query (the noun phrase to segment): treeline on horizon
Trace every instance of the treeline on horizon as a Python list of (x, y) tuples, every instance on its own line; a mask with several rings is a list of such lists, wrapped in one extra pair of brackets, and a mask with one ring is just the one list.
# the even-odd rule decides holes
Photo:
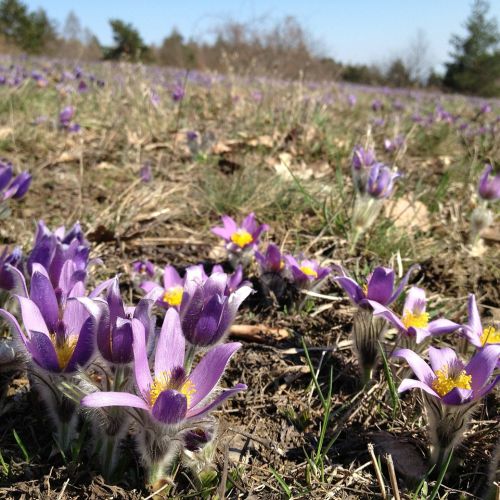
[(213, 42), (186, 40), (175, 28), (159, 46), (145, 44), (139, 31), (131, 24), (118, 19), (110, 19), (114, 43), (111, 47), (103, 46), (90, 30), (82, 27), (76, 15), (71, 12), (60, 30), (43, 9), (32, 12), (19, 0), (0, 0), (0, 51), (6, 53), (23, 53), (86, 61), (117, 60), (192, 69), (276, 77), (286, 79), (329, 80), (344, 81), (362, 84), (401, 87), (431, 87), (448, 91), (487, 96), (500, 96), (500, 34), (496, 19), (489, 16), (489, 3), (485, 0), (475, 0), (464, 26), (464, 36), (453, 35), (450, 41), (451, 49), (449, 61), (445, 63), (445, 75), (439, 75), (432, 70), (428, 60), (428, 44), (422, 32), (418, 34), (402, 55), (394, 58), (383, 65), (343, 64), (323, 54), (318, 44), (294, 17), (287, 17), (266, 28), (256, 28), (248, 24), (228, 21), (214, 28)]

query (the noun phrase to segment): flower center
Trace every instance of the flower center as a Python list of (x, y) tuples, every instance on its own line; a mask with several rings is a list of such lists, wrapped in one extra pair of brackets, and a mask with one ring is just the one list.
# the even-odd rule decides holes
[(500, 344), (500, 330), (499, 330), (492, 326), (488, 326), (490, 327), (485, 328), (480, 338), (481, 343), (483, 346), (489, 344)]
[(238, 230), (234, 232), (231, 236), (231, 241), (235, 244), (241, 248), (242, 248), (253, 242), (253, 238), (251, 234), (247, 231), (244, 229), (238, 229)]
[(183, 295), (183, 286), (176, 286), (167, 289), (162, 297), (162, 301), (174, 307), (180, 305), (182, 301)]
[(68, 364), (72, 356), (77, 344), (78, 337), (74, 335), (67, 336), (63, 342), (57, 342), (55, 334), (50, 335), (55, 348), (59, 366), (60, 370), (64, 370)]
[(461, 370), (458, 374), (450, 373), (450, 368), (447, 366), (442, 369), (436, 371), (436, 379), (432, 383), (432, 388), (442, 397), (449, 393), (449, 392), (455, 388), (466, 389), (471, 390), (471, 382), (472, 376), (466, 374), (465, 370)]
[(160, 373), (154, 380), (150, 388), (150, 403), (152, 407), (161, 393), (166, 390), (175, 390), (184, 395), (187, 400), (187, 406), (189, 408), (192, 395), (196, 393), (196, 389), (192, 381), (188, 379), (186, 379), (184, 370), (180, 367), (168, 372), (165, 371)]
[(312, 267), (308, 266), (301, 266), (300, 269), (303, 273), (314, 278), (318, 278), (318, 274)]
[(424, 328), (428, 326), (429, 320), (429, 314), (425, 312), (415, 314), (407, 311), (403, 316), (402, 320), (404, 325), (407, 329), (411, 327), (418, 328)]

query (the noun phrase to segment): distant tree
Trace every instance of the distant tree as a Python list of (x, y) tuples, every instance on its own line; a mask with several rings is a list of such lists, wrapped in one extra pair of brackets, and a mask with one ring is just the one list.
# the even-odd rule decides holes
[(429, 44), (424, 31), (419, 29), (410, 44), (407, 56), (405, 59), (405, 65), (409, 73), (412, 82), (422, 85), (425, 84), (429, 76), (431, 69), (431, 65), (429, 62), (429, 58), (428, 54)]
[(29, 53), (40, 53), (52, 42), (56, 39), (56, 33), (54, 25), (49, 19), (45, 11), (42, 9), (30, 13), (25, 5), (18, 0), (2, 0), (0, 3), (0, 32), (6, 40), (13, 43), (23, 50)]
[(64, 38), (71, 41), (77, 40), (78, 41), (82, 41), (83, 36), (83, 32), (81, 24), (79, 19), (73, 11), (70, 11), (67, 16), (64, 25), (62, 33)]
[(446, 71), (443, 83), (449, 88), (457, 91), (485, 95), (498, 95), (500, 91), (500, 53), (499, 49), (500, 37), (496, 18), (488, 18), (489, 5), (486, 0), (475, 0), (471, 13), (465, 24), (466, 36), (453, 35), (451, 42), (454, 51), (450, 54), (452, 61), (446, 64)]
[(149, 51), (137, 29), (136, 29), (130, 24), (117, 19), (111, 19), (109, 22), (112, 29), (115, 46), (110, 48), (106, 49), (104, 55), (105, 59), (110, 59), (114, 60), (119, 59), (125, 59), (134, 62), (148, 59)]
[(412, 81), (409, 71), (404, 63), (401, 58), (396, 58), (398, 59), (393, 60), (386, 72), (385, 77), (389, 85), (400, 87), (403, 87), (411, 85)]

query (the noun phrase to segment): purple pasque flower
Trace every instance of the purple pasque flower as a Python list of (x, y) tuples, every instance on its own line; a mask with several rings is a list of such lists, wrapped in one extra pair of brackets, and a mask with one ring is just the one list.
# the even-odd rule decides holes
[(108, 288), (105, 301), (98, 302), (103, 308), (97, 331), (97, 346), (100, 353), (105, 360), (114, 364), (125, 364), (130, 363), (133, 359), (132, 342), (133, 344), (132, 325), (132, 320), (135, 319), (141, 322), (147, 340), (154, 329), (154, 318), (152, 318), (150, 312), (153, 301), (147, 298), (143, 298), (136, 307), (129, 308), (125, 307), (120, 292), (118, 277), (115, 277), (112, 281)]
[(239, 307), (252, 291), (250, 285), (244, 284), (235, 291), (231, 292), (229, 285), (229, 276), (221, 272), (214, 272), (205, 281), (193, 268), (186, 273), (183, 295), (180, 307), (180, 315), (183, 333), (190, 344), (197, 347), (207, 347), (215, 344), (221, 340), (228, 331), (236, 316)]
[(374, 316), (380, 316), (387, 320), (405, 336), (415, 338), (417, 344), (421, 342), (426, 338), (430, 336), (437, 336), (453, 332), (460, 328), (460, 325), (443, 318), (437, 319), (429, 322), (429, 315), (426, 311), (426, 301), (425, 291), (418, 287), (412, 287), (407, 294), (403, 309), (402, 318), (398, 317), (393, 311), (375, 301), (368, 301), (372, 307)]
[(299, 258), (299, 261), (290, 255), (286, 255), (285, 260), (288, 268), (291, 273), (293, 279), (299, 288), (311, 288), (321, 282), (331, 271), (331, 269), (327, 267), (321, 267), (315, 260), (303, 259)]
[(400, 176), (400, 174), (392, 171), (389, 167), (381, 163), (375, 163), (370, 167), (365, 192), (371, 197), (377, 199), (381, 199), (389, 197), (392, 193), (394, 184), (394, 180)]
[(45, 225), (43, 221), (39, 221), (37, 227), (34, 246), (28, 258), (27, 262), (28, 272), (31, 273), (35, 263), (39, 264), (46, 269), (54, 287), (58, 287), (60, 283), (63, 267), (67, 261), (72, 261), (73, 265), (69, 267), (77, 274), (72, 278), (77, 281), (84, 281), (86, 276), (86, 272), (89, 262), (89, 257), (90, 249), (81, 228), (80, 224), (76, 223), (68, 232), (63, 225), (52, 232)]
[(13, 179), (13, 167), (10, 162), (0, 161), (0, 201), (4, 201), (10, 198), (19, 199), (25, 195), (29, 188), (31, 183), (32, 177), (27, 171), (23, 171)]
[(371, 148), (366, 148), (366, 149), (358, 145), (353, 148), (352, 167), (355, 170), (360, 170), (371, 166), (376, 162), (375, 155), (375, 151)]
[(478, 193), (480, 197), (484, 200), (489, 201), (494, 201), (500, 199), (500, 174), (493, 175), (493, 176), (490, 180), (490, 175), (493, 171), (493, 167), (491, 164), (487, 164), (484, 169), (479, 181), (478, 189)]
[(264, 254), (256, 250), (254, 256), (260, 267), (261, 273), (280, 273), (284, 270), (286, 266), (285, 257), (281, 252), (278, 246), (272, 243), (269, 243)]
[(7, 247), (4, 247), (3, 251), (0, 252), (0, 289), (11, 291), (15, 290), (19, 284), (24, 282), (20, 268), (22, 263), (22, 251), (20, 247), (15, 247), (13, 251), (9, 254)]
[(67, 106), (60, 111), (59, 116), (59, 123), (62, 128), (67, 128), (69, 125), (75, 114), (75, 109), (74, 107), (70, 105), (71, 106)]
[(0, 315), (10, 323), (34, 364), (46, 371), (53, 373), (64, 373), (68, 374), (76, 372), (78, 367), (83, 367), (88, 364), (93, 354), (96, 330), (100, 315), (100, 310), (93, 301), (81, 296), (82, 288), (80, 283), (76, 283), (63, 301), (61, 295), (57, 294), (49, 278), (47, 271), (40, 265), (34, 264), (31, 279), (29, 297), (17, 295), (21, 311), (22, 318), (26, 333), (21, 328), (16, 318), (6, 310), (0, 309)]
[(181, 102), (185, 95), (185, 91), (183, 87), (181, 85), (177, 84), (172, 91), (171, 96), (173, 101), (176, 102)]
[(357, 101), (357, 99), (355, 95), (353, 94), (349, 94), (347, 98), (348, 104), (352, 107), (354, 107)]
[(382, 110), (384, 106), (383, 105), (382, 101), (379, 99), (374, 99), (371, 104), (372, 110), (374, 111), (378, 111)]
[(151, 375), (147, 354), (145, 333), (142, 323), (137, 319), (131, 319), (133, 335), (134, 370), (138, 395), (124, 392), (95, 392), (84, 397), (81, 402), (82, 406), (93, 407), (120, 406), (139, 408), (147, 412), (157, 421), (167, 425), (178, 425), (185, 421), (192, 421), (205, 416), (229, 397), (246, 388), (245, 384), (239, 384), (213, 397), (215, 390), (228, 362), (234, 353), (241, 347), (241, 343), (229, 343), (214, 347), (204, 356), (191, 373), (187, 374), (184, 368), (185, 358), (185, 341), (181, 328), (178, 312), (172, 308), (166, 313), (156, 347), (154, 361), (154, 375)]
[(454, 350), (448, 347), (440, 348), (429, 347), (430, 366), (417, 354), (409, 349), (399, 349), (394, 352), (393, 357), (401, 357), (407, 361), (418, 379), (404, 379), (398, 388), (398, 392), (403, 392), (409, 389), (420, 388), (430, 395), (440, 399), (446, 405), (461, 405), (476, 401), (491, 391), (500, 380), (500, 376), (491, 377), (500, 356), (500, 345), (488, 345), (484, 349), (478, 350), (466, 366), (458, 357)]
[(141, 182), (148, 183), (152, 181), (152, 171), (150, 162), (146, 162), (141, 166), (140, 173)]
[(178, 309), (182, 301), (184, 289), (184, 280), (173, 266), (168, 265), (164, 268), (163, 277), (163, 288), (155, 282), (147, 281), (140, 284), (141, 288), (147, 293), (149, 293), (158, 288), (158, 293), (159, 297), (156, 303), (164, 308), (175, 307)]
[(399, 135), (392, 139), (393, 140), (389, 139), (388, 138), (384, 139), (384, 147), (386, 151), (391, 152), (392, 152), (398, 149), (404, 145), (405, 141), (404, 137), (403, 135)]
[(145, 274), (149, 276), (149, 277), (153, 277), (154, 275), (154, 266), (152, 262), (146, 259), (142, 260), (138, 260), (133, 262), (132, 264), (132, 268), (134, 272), (141, 274)]
[(365, 284), (361, 285), (348, 276), (344, 269), (340, 266), (337, 266), (338, 271), (342, 274), (333, 278), (344, 290), (354, 304), (360, 307), (367, 307), (371, 308), (370, 302), (374, 301), (382, 305), (387, 306), (396, 300), (401, 294), (409, 279), (411, 272), (421, 267), (417, 264), (411, 266), (395, 290), (395, 272), (390, 268), (380, 267), (376, 267), (373, 271), (367, 278)]
[(230, 217), (226, 215), (222, 216), (223, 227), (215, 227), (211, 228), (212, 233), (224, 239), (227, 243), (227, 249), (231, 252), (237, 253), (246, 250), (254, 249), (258, 245), (260, 236), (264, 232), (270, 228), (267, 224), (259, 225), (255, 219), (255, 214), (252, 212), (245, 218), (240, 226)]
[(470, 343), (479, 348), (482, 348), (488, 345), (500, 345), (500, 330), (493, 325), (483, 328), (476, 301), (474, 294), (469, 294), (468, 301), (468, 321), (466, 325), (462, 325), (462, 333)]

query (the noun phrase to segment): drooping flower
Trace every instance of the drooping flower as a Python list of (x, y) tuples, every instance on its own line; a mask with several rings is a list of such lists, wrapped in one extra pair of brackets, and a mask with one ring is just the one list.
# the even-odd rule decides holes
[(417, 344), (421, 342), (426, 338), (430, 336), (436, 336), (450, 333), (459, 329), (460, 325), (444, 318), (429, 321), (429, 315), (426, 311), (426, 298), (424, 289), (416, 287), (412, 287), (407, 294), (403, 309), (402, 318), (398, 317), (395, 313), (386, 307), (375, 301), (368, 301), (373, 309), (373, 315), (382, 317), (391, 323), (402, 334), (407, 337), (415, 338)]
[(488, 345), (483, 349), (479, 350), (466, 365), (458, 358), (454, 350), (448, 347), (440, 348), (429, 347), (430, 366), (418, 355), (410, 349), (401, 349), (394, 352), (393, 356), (405, 359), (419, 380), (404, 379), (398, 388), (398, 392), (403, 392), (409, 389), (419, 388), (438, 399), (446, 405), (458, 405), (467, 404), (481, 398), (491, 391), (500, 380), (500, 376), (491, 377), (500, 356), (500, 345)]
[(184, 368), (185, 356), (185, 343), (177, 310), (172, 308), (167, 311), (156, 348), (154, 360), (154, 376), (151, 375), (147, 354), (144, 327), (138, 319), (131, 319), (133, 335), (134, 369), (136, 385), (139, 395), (122, 392), (95, 392), (82, 398), (82, 405), (89, 407), (122, 406), (138, 408), (144, 410), (155, 420), (166, 425), (178, 425), (182, 422), (197, 419), (207, 414), (232, 395), (247, 388), (244, 384), (238, 384), (214, 397), (213, 394), (229, 360), (242, 344), (230, 343), (217, 346), (212, 349), (204, 356), (191, 373), (187, 374)]
[(264, 224), (260, 225), (256, 222), (254, 213), (252, 212), (245, 218), (240, 226), (230, 217), (226, 215), (222, 216), (223, 227), (212, 227), (211, 232), (227, 241), (227, 248), (229, 252), (237, 253), (248, 250), (252, 250), (258, 245), (260, 236), (264, 232), (268, 230), (268, 225)]
[(416, 264), (411, 266), (395, 290), (395, 274), (392, 269), (383, 267), (376, 267), (368, 277), (365, 284), (361, 285), (348, 276), (344, 269), (339, 265), (337, 269), (342, 274), (333, 278), (344, 290), (354, 304), (360, 307), (371, 307), (370, 302), (374, 301), (382, 305), (387, 306), (396, 300), (401, 294), (409, 279), (410, 274), (420, 267)]
[(493, 325), (483, 327), (474, 294), (469, 294), (468, 303), (468, 320), (467, 324), (462, 326), (462, 333), (470, 343), (479, 348), (482, 348), (488, 345), (500, 345), (500, 330)]
[(493, 175), (490, 180), (490, 176), (493, 170), (493, 166), (491, 164), (487, 164), (484, 169), (479, 181), (478, 190), (479, 195), (483, 200), (490, 201), (494, 201), (500, 199), (500, 174)]
[(232, 293), (228, 287), (229, 279), (227, 274), (219, 272), (212, 273), (206, 280), (192, 272), (187, 274), (180, 309), (180, 314), (183, 333), (190, 344), (197, 347), (207, 347), (215, 344), (221, 340), (228, 331), (236, 316), (239, 307), (252, 291), (251, 287), (244, 284)]
[(97, 323), (100, 316), (100, 309), (89, 299), (87, 300), (81, 297), (79, 282), (74, 287), (67, 295), (67, 300), (61, 301), (61, 294), (57, 294), (49, 278), (47, 271), (40, 265), (34, 263), (29, 297), (17, 296), (26, 333), (24, 333), (15, 317), (6, 310), (0, 309), (0, 315), (11, 324), (34, 364), (47, 372), (68, 374), (76, 372), (78, 367), (83, 367), (89, 362), (94, 351), (94, 346)]
[(295, 282), (299, 288), (311, 288), (321, 282), (331, 271), (331, 269), (327, 267), (321, 267), (316, 261), (307, 259), (296, 259), (290, 255), (286, 255), (285, 260)]

